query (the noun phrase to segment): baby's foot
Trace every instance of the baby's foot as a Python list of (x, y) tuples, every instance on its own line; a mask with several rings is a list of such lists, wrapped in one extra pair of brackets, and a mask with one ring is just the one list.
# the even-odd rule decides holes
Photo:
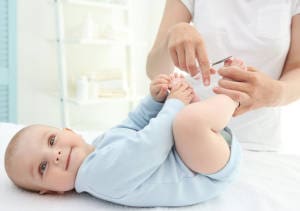
[[(181, 75), (179, 75), (175, 73), (176, 74), (171, 74), (170, 77), (171, 81), (170, 79), (171, 82), (169, 88), (170, 89), (173, 87), (171, 86), (176, 86), (174, 85), (182, 81), (186, 81), (186, 79)], [(194, 91), (194, 96), (191, 102), (192, 103), (200, 101), (200, 99)]]
[(226, 67), (231, 66), (237, 66), (244, 70), (248, 70), (247, 69), (246, 65), (244, 61), (240, 59), (231, 57), (232, 58), (227, 59), (224, 63), (225, 68)]
[[(247, 71), (247, 67), (244, 61), (240, 59), (231, 57), (232, 58), (227, 59), (224, 63), (224, 67), (233, 66), (237, 66), (241, 68), (243, 70)], [(237, 109), (240, 106), (240, 102), (236, 101), (235, 100), (236, 106)], [(232, 79), (227, 78), (223, 78), (223, 79), (230, 80)]]
[[(241, 68), (241, 69), (246, 71), (247, 69), (247, 68), (243, 60), (236, 58), (230, 57), (230, 58), (224, 61), (224, 67), (235, 66), (237, 66)], [(231, 80), (231, 79), (223, 77), (223, 79), (230, 80)]]

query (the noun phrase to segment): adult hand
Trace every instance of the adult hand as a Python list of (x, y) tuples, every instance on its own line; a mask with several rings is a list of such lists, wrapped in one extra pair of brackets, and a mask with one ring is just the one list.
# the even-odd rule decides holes
[(271, 78), (254, 67), (247, 67), (247, 71), (243, 70), (241, 67), (235, 66), (222, 67), (218, 72), (224, 78), (219, 80), (219, 87), (216, 87), (212, 90), (217, 94), (224, 94), (230, 97), (234, 100), (239, 102), (240, 106), (236, 110), (233, 116), (237, 116), (251, 110), (267, 106), (274, 106), (278, 104), (281, 87), (280, 82)]
[[(214, 69), (211, 70), (209, 61), (207, 55), (204, 42), (200, 34), (194, 27), (187, 23), (179, 23), (170, 28), (168, 32), (168, 47), (169, 53), (175, 66), (187, 72), (192, 76), (194, 76), (201, 71), (204, 85), (210, 85), (210, 74), (214, 72)], [(199, 63), (200, 68), (197, 66), (196, 61)]]

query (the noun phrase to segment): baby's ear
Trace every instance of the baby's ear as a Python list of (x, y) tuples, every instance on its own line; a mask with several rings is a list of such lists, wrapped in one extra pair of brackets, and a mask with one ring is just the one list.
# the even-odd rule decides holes
[(64, 191), (53, 191), (43, 190), (38, 193), (42, 195), (47, 194), (56, 194), (54, 193), (60, 194), (64, 194)]
[(44, 195), (45, 194), (50, 192), (46, 190), (42, 190), (38, 193), (41, 195)]
[(57, 191), (57, 194), (61, 194), (60, 195), (64, 194), (64, 191)]

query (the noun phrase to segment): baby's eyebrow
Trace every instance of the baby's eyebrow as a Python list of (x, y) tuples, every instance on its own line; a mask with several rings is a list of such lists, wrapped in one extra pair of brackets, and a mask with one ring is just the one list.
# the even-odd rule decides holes
[(48, 139), (47, 138), (47, 134), (48, 136), (49, 132), (47, 129), (43, 134), (42, 136), (42, 140)]

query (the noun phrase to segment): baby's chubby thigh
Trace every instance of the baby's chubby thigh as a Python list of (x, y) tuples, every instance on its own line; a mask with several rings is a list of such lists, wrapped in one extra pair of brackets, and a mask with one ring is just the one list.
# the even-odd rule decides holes
[(173, 123), (173, 132), (175, 143), (175, 148), (185, 165), (195, 172), (208, 174), (217, 172), (219, 170), (225, 165), (228, 160), (230, 153), (228, 145), (222, 136), (212, 130), (212, 119), (209, 118), (207, 114), (208, 109), (206, 107), (210, 105), (202, 102), (203, 101), (190, 104), (181, 110), (176, 116)]

